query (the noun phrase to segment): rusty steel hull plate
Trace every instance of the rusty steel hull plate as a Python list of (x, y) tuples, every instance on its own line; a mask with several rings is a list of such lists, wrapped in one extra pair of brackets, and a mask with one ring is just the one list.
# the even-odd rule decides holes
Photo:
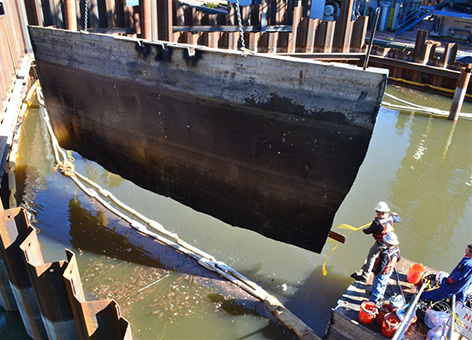
[(272, 238), (320, 253), (330, 230), (335, 213), (349, 190), (365, 156), (380, 103), (385, 89), (387, 74), (381, 71), (364, 72), (354, 67), (330, 65), (284, 58), (252, 56), (243, 57), (237, 52), (223, 52), (206, 48), (195, 49), (179, 44), (153, 43), (96, 34), (87, 34), (44, 28), (30, 27), (40, 79), (54, 130), (62, 146), (74, 150), (143, 187), (174, 199), (199, 211), (210, 214), (230, 224), (253, 230)]

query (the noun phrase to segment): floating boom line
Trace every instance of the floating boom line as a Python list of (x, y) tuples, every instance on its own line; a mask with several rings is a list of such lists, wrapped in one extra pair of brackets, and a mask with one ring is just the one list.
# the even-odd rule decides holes
[[(67, 176), (87, 195), (93, 198), (111, 212), (125, 221), (134, 229), (196, 260), (198, 264), (211, 271), (215, 272), (263, 302), (265, 306), (280, 323), (292, 331), (301, 339), (319, 339), (315, 332), (292, 313), (274, 296), (268, 293), (261, 287), (234, 269), (223, 262), (218, 260), (213, 256), (193, 246), (180, 238), (177, 234), (166, 230), (162, 224), (148, 218), (122, 202), (111, 193), (86, 177), (77, 172), (58, 142), (52, 128), (40, 87), (37, 88), (37, 97), (40, 104), (41, 116), (46, 124), (53, 150), (55, 160), (62, 173)], [(107, 202), (105, 198), (110, 200), (117, 206), (143, 222), (136, 221)], [(148, 229), (145, 224), (159, 233), (154, 232)], [(94, 188), (87, 188), (82, 181)]]

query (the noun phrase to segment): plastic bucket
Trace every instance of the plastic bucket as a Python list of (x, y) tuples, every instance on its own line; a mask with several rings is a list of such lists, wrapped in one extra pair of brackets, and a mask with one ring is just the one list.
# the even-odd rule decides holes
[(361, 305), (359, 311), (359, 320), (362, 324), (367, 325), (371, 324), (377, 312), (377, 308), (375, 304), (373, 302), (369, 301), (363, 301)]
[(413, 284), (418, 284), (420, 281), (425, 269), (423, 265), (422, 264), (414, 263), (410, 265), (409, 271), (407, 277), (407, 281)]
[(391, 338), (399, 327), (401, 322), (396, 313), (392, 312), (385, 315), (382, 325), (381, 330), (382, 335), (386, 337)]
[(389, 312), (393, 311), (393, 309), (388, 300), (387, 300), (382, 301), (382, 302), (378, 308), (378, 312), (375, 319), (376, 323), (380, 326), (382, 325), (384, 318), (385, 314), (389, 313)]

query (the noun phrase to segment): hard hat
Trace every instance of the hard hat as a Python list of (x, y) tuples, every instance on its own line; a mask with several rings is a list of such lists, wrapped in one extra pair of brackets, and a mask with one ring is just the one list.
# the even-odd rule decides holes
[(388, 232), (383, 238), (384, 242), (395, 246), (400, 244), (399, 243), (397, 236), (394, 232)]
[(375, 207), (375, 210), (381, 212), (389, 212), (390, 210), (387, 204), (388, 203), (386, 203), (382, 201), (380, 201), (380, 203), (379, 201)]

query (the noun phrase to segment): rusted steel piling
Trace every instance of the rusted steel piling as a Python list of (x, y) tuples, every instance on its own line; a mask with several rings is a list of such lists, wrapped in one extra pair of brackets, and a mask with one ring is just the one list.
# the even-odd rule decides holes
[(32, 227), (28, 227), (28, 235), (20, 246), (26, 261), (29, 278), (32, 284), (39, 307), (44, 325), (49, 339), (79, 339), (78, 333), (69, 301), (65, 282), (63, 276), (68, 263), (64, 260), (51, 263), (44, 263), (39, 243), (36, 232)]
[(65, 14), (65, 25), (66, 29), (71, 30), (77, 30), (77, 14), (76, 4), (75, 0), (65, 0), (65, 4), (64, 8)]
[(472, 64), (468, 64), (467, 67), (462, 68), (461, 74), (459, 78), (453, 100), (448, 119), (452, 120), (457, 121), (465, 96), (468, 84), (471, 76)]
[(74, 254), (66, 249), (67, 259), (50, 263), (44, 263), (35, 229), (30, 226), (26, 211), (22, 208), (7, 209), (0, 212), (0, 256), (5, 266), (7, 276), (17, 305), (27, 332), (34, 339), (122, 339), (131, 340), (132, 336), (129, 324), (121, 315), (119, 307), (114, 300), (86, 301), (84, 295)]
[(13, 0), (1, 0), (2, 8), (0, 15), (0, 121), (3, 117), (3, 114), (16, 77), (16, 71), (18, 68), (21, 60), (29, 48), (29, 44), (27, 34), (25, 29), (26, 24), (23, 20), (23, 10), (19, 3)]
[[(361, 56), (356, 61), (348, 53), (361, 53), (365, 51), (368, 17), (360, 16), (354, 21), (351, 17), (353, 0), (346, 0), (342, 2), (340, 18), (336, 21), (326, 21), (309, 17), (310, 0), (303, 0), (292, 2), (263, 0), (259, 5), (240, 6), (246, 48), (258, 53), (294, 53), (298, 54), (305, 53), (346, 53), (346, 58), (335, 57), (336, 61), (362, 65)], [(140, 0), (140, 6), (128, 7), (124, 1), (106, 0), (100, 7), (97, 0), (89, 0), (88, 25), (91, 30), (108, 27), (120, 34), (126, 33), (139, 38), (154, 40), (172, 41), (226, 49), (237, 49), (241, 47), (240, 36), (235, 4), (228, 4), (227, 8), (219, 7), (214, 14), (203, 13), (200, 8), (173, 0), (166, 0), (155, 2), (148, 0)], [(413, 51), (396, 48), (374, 46), (370, 64), (376, 67), (388, 68), (392, 79), (420, 86), (428, 86), (436, 90), (453, 93), (462, 65), (456, 62), (458, 44), (446, 44), (441, 52), (440, 43), (427, 39), (427, 31), (419, 30), (415, 46)], [(67, 0), (63, 9), (60, 5), (52, 9), (49, 17), (42, 19), (38, 6), (38, 2), (33, 0), (24, 0), (29, 23), (49, 25), (53, 23), (59, 27), (75, 30), (84, 23), (85, 10), (81, 1), (80, 25), (74, 25), (74, 1)], [(64, 24), (57, 20), (61, 16), (65, 18)], [(472, 96), (472, 85), (466, 90)], [(445, 72), (440, 72), (436, 68), (442, 68)], [(328, 57), (319, 60), (332, 60)]]
[(26, 212), (20, 208), (0, 212), (0, 255), (5, 266), (8, 278), (22, 319), (28, 334), (35, 339), (47, 339), (47, 334), (41, 318), (39, 307), (35, 299), (33, 288), (29, 279), (27, 270), (20, 247), (21, 243), (25, 240), (28, 234), (28, 225)]

